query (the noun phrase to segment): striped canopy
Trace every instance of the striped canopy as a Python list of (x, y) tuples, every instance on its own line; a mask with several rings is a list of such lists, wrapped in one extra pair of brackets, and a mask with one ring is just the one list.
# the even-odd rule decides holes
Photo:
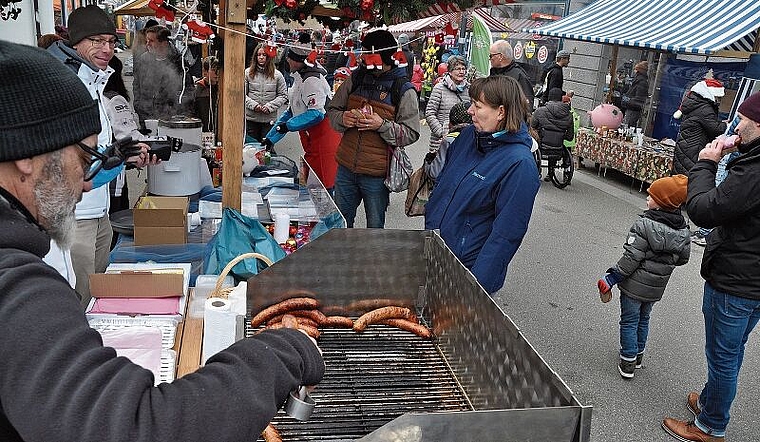
[[(442, 28), (448, 23), (452, 23), (453, 27), (461, 24), (461, 12), (453, 12), (444, 14), (422, 18), (413, 21), (401, 23), (389, 26), (387, 30), (392, 33), (396, 34), (438, 29)], [(475, 9), (471, 12), (476, 14), (484, 20), (492, 32), (507, 32), (511, 30), (498, 20), (492, 17), (485, 11), (481, 9)], [(468, 15), (467, 29), (471, 29), (472, 25), (472, 16)]]
[(756, 37), (760, 21), (760, 0), (599, 0), (594, 3), (558, 21), (536, 29), (523, 29), (523, 31), (543, 35), (577, 40), (663, 50), (677, 53), (711, 54), (724, 49), (751, 50), (752, 45), (746, 43)]

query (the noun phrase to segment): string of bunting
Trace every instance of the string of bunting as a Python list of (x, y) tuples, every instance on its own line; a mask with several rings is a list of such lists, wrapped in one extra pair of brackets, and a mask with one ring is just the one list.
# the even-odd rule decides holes
[[(184, 14), (182, 28), (188, 31), (189, 39), (202, 44), (207, 43), (216, 36), (212, 28), (243, 35), (266, 43), (265, 51), (270, 58), (275, 58), (278, 47), (294, 47), (311, 50), (305, 61), (308, 66), (313, 67), (316, 61), (320, 56), (331, 53), (345, 53), (349, 58), (349, 69), (354, 70), (358, 67), (357, 54), (362, 57), (368, 69), (382, 69), (382, 60), (379, 53), (389, 49), (397, 49), (392, 58), (397, 67), (406, 67), (408, 63), (400, 45), (383, 48), (373, 48), (369, 50), (354, 49), (353, 40), (347, 39), (343, 48), (338, 44), (332, 45), (330, 49), (307, 47), (287, 43), (279, 43), (271, 38), (263, 37), (257, 34), (240, 31), (219, 25), (202, 21), (195, 13), (195, 6), (186, 11), (166, 3), (164, 0), (150, 0), (148, 6), (156, 12), (156, 17), (170, 21), (174, 21), (176, 13)], [(412, 43), (426, 38), (424, 35), (408, 41)]]

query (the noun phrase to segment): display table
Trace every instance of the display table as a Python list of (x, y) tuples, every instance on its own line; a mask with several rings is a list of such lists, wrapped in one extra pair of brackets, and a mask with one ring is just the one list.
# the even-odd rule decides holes
[(650, 183), (659, 178), (671, 175), (673, 153), (672, 148), (667, 148), (653, 139), (646, 138), (642, 146), (638, 146), (634, 143), (618, 139), (600, 136), (590, 129), (580, 128), (577, 134), (577, 141), (574, 153), (578, 157), (591, 160), (598, 164), (603, 168), (611, 168), (640, 181)]

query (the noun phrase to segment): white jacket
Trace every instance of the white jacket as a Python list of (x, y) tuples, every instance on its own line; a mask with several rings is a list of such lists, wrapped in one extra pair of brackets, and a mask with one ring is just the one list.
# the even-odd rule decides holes
[[(74, 49), (59, 41), (50, 46), (48, 51), (76, 73), (90, 93), (93, 99), (98, 101), (100, 115), (101, 131), (98, 135), (98, 145), (107, 145), (111, 143), (112, 137), (112, 131), (104, 103), (103, 91), (110, 76), (114, 71), (109, 67), (102, 70), (88, 63), (78, 55)], [(75, 212), (77, 220), (100, 218), (107, 215), (110, 202), (108, 186), (104, 185), (83, 194), (82, 199), (77, 205)]]

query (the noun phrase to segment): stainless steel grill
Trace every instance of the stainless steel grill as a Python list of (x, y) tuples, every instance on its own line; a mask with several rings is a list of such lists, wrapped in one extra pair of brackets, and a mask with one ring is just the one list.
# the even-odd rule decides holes
[(286, 441), (344, 440), (417, 442), (476, 441), (588, 442), (590, 435), (591, 407), (582, 405), (567, 386), (535, 350), (522, 333), (449, 250), (441, 238), (432, 232), (372, 229), (333, 229), (302, 249), (248, 280), (248, 305), (253, 312), (291, 297), (294, 290), (314, 291), (325, 313), (356, 317), (380, 304), (412, 307), (437, 336), (434, 341), (423, 340), (410, 333), (385, 326), (370, 326), (362, 335), (349, 330), (324, 329), (319, 341), (327, 366), (327, 373), (313, 395), (318, 404), (309, 422), (299, 422), (280, 413), (274, 422)]
[(326, 374), (312, 396), (318, 403), (309, 421), (300, 422), (280, 412), (273, 422), (286, 441), (330, 441), (359, 439), (403, 414), (411, 412), (467, 411), (472, 408), (445, 360), (432, 341), (424, 340), (410, 333), (387, 326), (373, 325), (361, 334), (348, 329), (323, 329), (319, 340), (326, 366)]

